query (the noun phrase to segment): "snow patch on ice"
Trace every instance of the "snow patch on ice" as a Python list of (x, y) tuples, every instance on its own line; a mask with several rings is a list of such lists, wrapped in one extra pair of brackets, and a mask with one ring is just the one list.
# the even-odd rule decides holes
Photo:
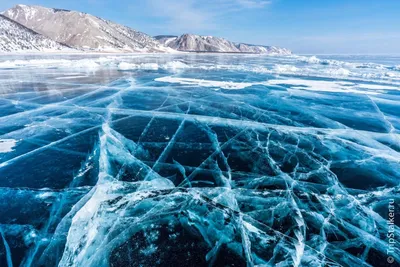
[(321, 63), (321, 60), (315, 56), (310, 56), (312, 57), (300, 57), (298, 58), (300, 62), (301, 61), (307, 63), (313, 64), (317, 64)]
[(280, 80), (274, 79), (267, 82), (271, 85), (289, 85), (291, 89), (296, 89), (316, 91), (333, 92), (347, 93), (370, 94), (378, 94), (378, 92), (372, 92), (364, 90), (357, 90), (358, 85), (354, 83), (346, 82), (326, 81), (310, 80), (294, 79)]
[(74, 75), (76, 76), (72, 76), (58, 77), (54, 79), (59, 80), (71, 79), (84, 78), (85, 78), (89, 76), (83, 75)]
[(331, 76), (348, 76), (352, 73), (347, 69), (343, 68), (340, 68), (336, 69), (328, 69), (324, 72)]
[(333, 66), (344, 67), (356, 68), (361, 69), (365, 69), (367, 68), (377, 70), (391, 69), (396, 70), (396, 66), (389, 66), (377, 63), (367, 62), (360, 63), (356, 62), (350, 62), (332, 59), (321, 59), (315, 56), (307, 57), (309, 56), (300, 56), (294, 55), (290, 57), (293, 58), (297, 59), (297, 61), (310, 64), (317, 64)]
[(273, 70), (278, 73), (285, 73), (298, 72), (300, 69), (292, 65), (282, 65), (278, 64), (274, 66)]
[(28, 68), (64, 68), (87, 69), (97, 69), (107, 61), (112, 60), (100, 59), (95, 60), (89, 59), (74, 60), (60, 59), (33, 59), (31, 60), (9, 60), (0, 62), (0, 69)]
[(351, 93), (375, 95), (381, 93), (386, 90), (400, 90), (400, 87), (387, 85), (369, 84), (362, 84), (353, 82), (337, 81), (310, 80), (302, 79), (286, 79), (282, 80), (278, 79), (272, 79), (265, 82), (256, 82), (252, 83), (246, 82), (219, 81), (205, 80), (200, 79), (186, 78), (168, 76), (166, 77), (156, 78), (155, 81), (169, 83), (174, 83), (184, 85), (191, 85), (195, 86), (228, 89), (243, 89), (255, 85), (267, 85), (290, 86), (290, 89), (295, 89), (317, 91), (347, 93)]
[(119, 63), (118, 68), (120, 70), (139, 70), (137, 69), (146, 70), (157, 70), (159, 69), (159, 65), (156, 63), (145, 63), (137, 64), (124, 62), (120, 62), (122, 63)]
[(385, 85), (366, 84), (360, 84), (356, 86), (364, 89), (379, 90), (400, 90), (400, 87), (391, 86)]
[(188, 68), (190, 67), (186, 64), (180, 61), (173, 61), (169, 62), (163, 65), (163, 68), (168, 69), (183, 69)]
[(241, 83), (229, 81), (218, 81), (206, 80), (198, 79), (186, 78), (182, 78), (176, 77), (168, 76), (166, 77), (156, 78), (155, 81), (169, 83), (175, 83), (183, 85), (192, 85), (204, 87), (213, 87), (225, 89), (243, 89), (259, 83), (244, 83), (246, 82)]
[(13, 139), (0, 139), (0, 153), (6, 153), (11, 152), (15, 149), (13, 149), (16, 145), (18, 141)]
[(172, 61), (164, 64), (152, 63), (144, 63), (138, 64), (132, 63), (122, 62), (118, 64), (118, 69), (121, 70), (156, 70), (161, 69), (172, 70), (185, 69), (191, 67), (186, 64), (182, 62), (178, 61)]

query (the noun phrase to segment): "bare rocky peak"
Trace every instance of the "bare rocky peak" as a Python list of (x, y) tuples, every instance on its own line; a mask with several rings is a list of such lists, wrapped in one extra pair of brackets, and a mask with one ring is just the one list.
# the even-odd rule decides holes
[(197, 52), (211, 52), (234, 53), (248, 53), (271, 54), (277, 54), (286, 55), (291, 54), (291, 51), (286, 49), (270, 46), (253, 45), (249, 44), (239, 43), (235, 43), (222, 38), (211, 36), (205, 36), (190, 34), (184, 34), (180, 36), (159, 35), (155, 37), (157, 40), (166, 46), (180, 51)]
[(211, 36), (205, 36), (190, 34), (184, 34), (179, 37), (163, 38), (156, 37), (159, 41), (172, 48), (180, 51), (201, 52), (240, 52), (233, 43), (225, 39)]
[(145, 34), (122, 25), (82, 12), (59, 9), (49, 8), (37, 6), (18, 5), (6, 11), (2, 14), (21, 24), (58, 42), (61, 42), (74, 47), (90, 50), (117, 52), (164, 52), (169, 50), (151, 37)]
[(74, 51), (70, 47), (52, 40), (49, 38), (32, 30), (27, 28), (19, 23), (12, 20), (5, 16), (0, 15), (0, 52), (37, 52), (66, 51)]

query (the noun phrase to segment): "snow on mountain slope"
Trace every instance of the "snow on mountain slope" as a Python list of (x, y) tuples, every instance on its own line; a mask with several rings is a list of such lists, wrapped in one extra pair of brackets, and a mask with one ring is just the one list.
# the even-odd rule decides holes
[(165, 44), (174, 49), (182, 51), (209, 52), (240, 52), (239, 48), (236, 48), (234, 44), (225, 39), (209, 36), (204, 36), (188, 34), (185, 34), (173, 40)]
[(153, 37), (162, 44), (166, 46), (169, 46), (170, 43), (174, 41), (178, 38), (178, 36), (170, 35), (160, 35)]
[(66, 50), (72, 51), (72, 49), (67, 46), (60, 43), (54, 41), (49, 38), (31, 30), (20, 24), (0, 14), (0, 52), (14, 52), (29, 51), (36, 52), (40, 51), (45, 52), (57, 51)]
[(292, 54), (290, 50), (283, 48), (272, 46), (253, 45), (251, 44), (237, 43), (236, 46), (241, 52), (246, 53), (250, 53), (269, 54), (273, 54), (288, 55)]
[(113, 52), (167, 52), (172, 50), (164, 46), (150, 36), (122, 25), (85, 13), (74, 11), (48, 8), (37, 6), (18, 5), (2, 13), (4, 15), (31, 29), (52, 39), (80, 49)]
[(287, 55), (292, 53), (288, 49), (280, 48), (272, 46), (265, 46), (255, 45), (240, 43), (235, 43), (222, 38), (211, 36), (204, 36), (189, 34), (183, 34), (181, 37), (165, 35), (155, 36), (158, 41), (166, 46), (180, 51), (197, 52), (214, 52), (237, 53), (251, 53), (270, 54), (274, 54)]

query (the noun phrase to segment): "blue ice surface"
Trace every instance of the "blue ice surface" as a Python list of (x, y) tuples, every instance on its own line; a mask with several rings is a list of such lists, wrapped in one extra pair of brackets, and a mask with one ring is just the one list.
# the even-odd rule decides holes
[[(395, 56), (290, 56), (178, 54), (174, 55), (137, 54), (133, 55), (40, 55), (0, 56), (0, 266), (303, 266), (385, 266), (388, 255), (400, 262), (399, 238), (400, 210), (400, 58)], [(388, 223), (389, 211), (394, 208), (395, 225)], [(398, 238), (390, 241), (389, 232)]]

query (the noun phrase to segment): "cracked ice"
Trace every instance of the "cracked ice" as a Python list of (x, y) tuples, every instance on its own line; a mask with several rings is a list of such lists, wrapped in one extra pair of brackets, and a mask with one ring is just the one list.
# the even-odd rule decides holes
[[(225, 55), (148, 55), (78, 58), (71, 56), (6, 59), (0, 65), (0, 266), (315, 266), (385, 266), (388, 246), (388, 205), (393, 199), (396, 204), (395, 236), (399, 238), (400, 168), (400, 72), (387, 62), (379, 63), (376, 58), (353, 63), (334, 58), (272, 57)], [(400, 261), (399, 239), (396, 239), (392, 255), (396, 261)], [(91, 62), (98, 67), (87, 70), (77, 66)]]

